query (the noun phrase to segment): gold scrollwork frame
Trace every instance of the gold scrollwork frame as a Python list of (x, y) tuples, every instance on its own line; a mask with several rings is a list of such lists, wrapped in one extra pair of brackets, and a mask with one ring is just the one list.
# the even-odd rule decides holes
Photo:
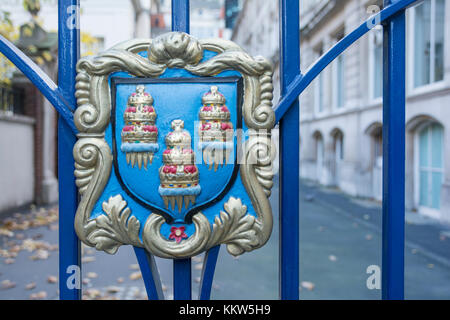
[[(75, 229), (80, 239), (86, 244), (114, 255), (120, 245), (127, 244), (145, 248), (154, 255), (166, 258), (184, 258), (193, 256), (219, 244), (226, 244), (230, 254), (236, 256), (263, 246), (270, 237), (273, 223), (271, 207), (268, 198), (271, 192), (273, 176), (272, 167), (273, 156), (270, 133), (275, 123), (275, 116), (272, 107), (273, 90), (272, 77), (273, 73), (271, 64), (262, 57), (252, 57), (231, 41), (217, 39), (209, 40), (198, 40), (182, 32), (171, 32), (152, 40), (137, 39), (125, 42), (95, 57), (82, 59), (77, 63), (76, 94), (78, 107), (74, 116), (76, 126), (79, 130), (78, 139), (73, 151), (76, 181), (81, 198), (75, 219)], [(165, 220), (161, 215), (151, 213), (145, 223), (141, 240), (139, 236), (140, 222), (134, 217), (121, 195), (115, 195), (103, 203), (103, 213), (94, 219), (90, 218), (94, 205), (101, 195), (110, 177), (113, 159), (111, 150), (105, 139), (105, 130), (109, 124), (111, 113), (111, 99), (108, 78), (113, 72), (124, 71), (136, 77), (158, 77), (168, 68), (182, 68), (195, 75), (202, 76), (214, 76), (228, 69), (240, 72), (244, 81), (243, 118), (250, 132), (244, 147), (244, 159), (240, 172), (242, 180), (258, 217), (247, 214), (247, 207), (241, 200), (232, 197), (225, 203), (224, 208), (216, 218), (212, 227), (206, 217), (200, 212), (193, 216), (196, 231), (190, 238), (179, 243), (165, 239), (160, 233), (160, 228)], [(218, 53), (206, 62), (200, 62), (206, 49)], [(144, 50), (148, 50), (148, 58), (137, 55)]]

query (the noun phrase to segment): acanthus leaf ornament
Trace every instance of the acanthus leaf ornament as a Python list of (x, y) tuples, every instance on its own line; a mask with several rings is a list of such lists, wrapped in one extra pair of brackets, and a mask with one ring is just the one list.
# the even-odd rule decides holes
[[(81, 197), (75, 220), (75, 229), (81, 240), (88, 245), (109, 253), (115, 253), (120, 245), (143, 247), (152, 254), (166, 258), (184, 258), (193, 256), (220, 244), (225, 244), (230, 254), (237, 255), (262, 247), (270, 237), (273, 222), (269, 198), (273, 176), (272, 166), (273, 156), (270, 133), (275, 121), (272, 105), (272, 66), (262, 57), (253, 58), (232, 42), (223, 40), (198, 40), (184, 33), (172, 32), (151, 40), (130, 40), (94, 57), (81, 59), (77, 66), (76, 94), (78, 105), (74, 118), (79, 132), (74, 151), (76, 181)], [(220, 133), (227, 133), (216, 141), (223, 144), (211, 144), (213, 152), (209, 154), (202, 149), (198, 155), (208, 163), (195, 161), (195, 154), (184, 154), (184, 148), (180, 148), (183, 157), (173, 156), (167, 151), (175, 145), (168, 137), (170, 132), (184, 132), (190, 134), (187, 150), (209, 140), (204, 136), (196, 137), (200, 129), (193, 124), (200, 119), (205, 125), (212, 121), (220, 121)], [(180, 190), (201, 183), (201, 192), (194, 194), (175, 194), (175, 204), (159, 192), (169, 180), (167, 174), (174, 174), (167, 166), (176, 166), (179, 181), (184, 180), (175, 188)], [(249, 133), (244, 143), (243, 162), (237, 158), (237, 135), (229, 135), (233, 130), (242, 128), (240, 123), (244, 124)], [(140, 150), (138, 146), (121, 147), (131, 142), (138, 144), (142, 142), (155, 145), (150, 149)], [(165, 73), (172, 70), (182, 71), (184, 78), (171, 77)], [(139, 106), (131, 98), (133, 93), (141, 98)], [(208, 111), (208, 102), (212, 102), (214, 115)], [(140, 119), (132, 119), (135, 110)], [(222, 76), (226, 71), (233, 76)], [(226, 147), (233, 144), (234, 150)]]

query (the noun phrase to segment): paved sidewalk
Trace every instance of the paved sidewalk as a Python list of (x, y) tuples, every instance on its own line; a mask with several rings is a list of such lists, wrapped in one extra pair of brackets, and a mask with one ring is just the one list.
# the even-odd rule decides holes
[[(365, 270), (371, 265), (381, 265), (381, 209), (378, 203), (349, 197), (336, 190), (322, 188), (309, 182), (302, 181), (300, 197), (301, 202), (300, 225), (300, 278), (301, 282), (300, 295), (302, 299), (380, 299), (381, 290), (369, 290), (366, 285), (368, 275)], [(34, 214), (29, 215), (19, 214), (0, 217), (0, 295), (0, 299), (57, 299), (58, 254), (57, 247), (57, 209), (48, 208), (34, 210)], [(413, 213), (408, 213), (406, 227), (406, 299), (450, 299), (450, 228)], [(278, 212), (274, 210), (274, 230), (271, 238), (265, 247), (236, 259), (230, 256), (222, 245), (212, 292), (212, 299), (278, 299)], [(129, 247), (121, 247), (115, 257), (86, 247), (83, 252), (84, 299), (145, 299), (145, 289), (137, 267), (133, 250)], [(170, 260), (157, 259), (166, 298), (172, 299), (172, 264)], [(197, 295), (203, 256), (193, 258), (193, 298)], [(276, 183), (271, 200), (275, 209), (278, 203), (278, 189)]]

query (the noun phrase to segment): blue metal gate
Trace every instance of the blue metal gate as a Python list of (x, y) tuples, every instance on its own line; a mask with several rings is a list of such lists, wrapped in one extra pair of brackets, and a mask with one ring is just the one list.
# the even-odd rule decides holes
[[(300, 70), (299, 0), (279, 0), (280, 10), (280, 66), (282, 98), (275, 109), (276, 119), (280, 126), (280, 230), (279, 277), (280, 299), (299, 300), (299, 166), (292, 166), (292, 162), (299, 164), (299, 154), (289, 150), (299, 150), (299, 96), (320, 73), (327, 66), (351, 45), (372, 29), (377, 24), (382, 24), (384, 29), (383, 84), (383, 230), (382, 241), (382, 299), (404, 299), (404, 229), (405, 141), (405, 10), (420, 0), (384, 0), (384, 8), (351, 32), (326, 53), (304, 74)], [(78, 197), (74, 174), (74, 160), (72, 154), (77, 132), (73, 120), (73, 113), (76, 106), (75, 86), (76, 80), (76, 64), (79, 58), (79, 33), (78, 22), (79, 0), (58, 0), (59, 17), (58, 86), (54, 83), (37, 65), (5, 38), (0, 35), (0, 51), (22, 71), (53, 105), (59, 114), (58, 139), (59, 193), (59, 237), (60, 299), (76, 300), (81, 298), (81, 286), (70, 288), (66, 285), (71, 273), (66, 272), (75, 266), (80, 267), (80, 243), (75, 233), (73, 224), (77, 207)], [(158, 299), (162, 297), (153, 257), (147, 255), (144, 249), (136, 248), (135, 252), (141, 268), (149, 299)], [(191, 259), (174, 260), (174, 299), (191, 299)], [(214, 247), (207, 252), (203, 268), (199, 299), (209, 299), (219, 247)], [(189, 0), (172, 0), (172, 30), (189, 33)], [(289, 166), (289, 172), (282, 169)]]

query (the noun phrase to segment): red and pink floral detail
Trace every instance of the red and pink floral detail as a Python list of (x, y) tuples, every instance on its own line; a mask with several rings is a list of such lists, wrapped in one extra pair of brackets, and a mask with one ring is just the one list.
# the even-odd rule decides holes
[(178, 227), (173, 226), (172, 228), (171, 226), (171, 232), (169, 236), (170, 241), (171, 240), (175, 240), (178, 244), (179, 243), (184, 239), (187, 239), (188, 237), (186, 233), (185, 232), (185, 228), (184, 226)]

